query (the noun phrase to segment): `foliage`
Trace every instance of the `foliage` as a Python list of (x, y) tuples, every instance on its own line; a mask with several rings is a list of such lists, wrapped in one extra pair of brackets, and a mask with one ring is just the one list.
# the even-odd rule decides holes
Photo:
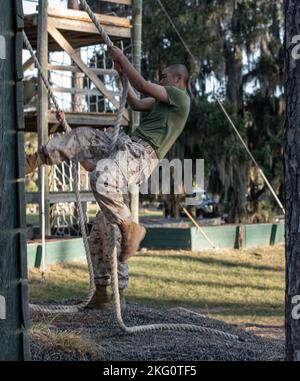
[[(185, 131), (169, 154), (169, 158), (177, 157), (186, 158), (205, 158), (207, 188), (218, 195), (231, 212), (230, 221), (235, 222), (250, 219), (259, 210), (258, 201), (265, 196), (266, 186), (258, 174), (258, 170), (248, 156), (215, 99), (217, 95), (236, 124), (239, 131), (255, 158), (277, 193), (282, 198), (283, 181), (281, 140), (283, 133), (283, 50), (282, 46), (283, 26), (283, 1), (264, 0), (164, 0), (162, 3), (192, 54), (187, 51), (178, 35), (164, 13), (157, 0), (143, 0), (143, 39), (142, 74), (149, 80), (158, 82), (161, 70), (169, 64), (178, 63), (186, 64), (191, 73), (193, 101), (190, 117)], [(90, 0), (89, 2), (95, 11), (123, 16), (128, 15), (129, 7)], [(270, 209), (279, 208), (268, 193)]]
[[(282, 43), (283, 17), (282, 2), (251, 0), (244, 1), (220, 0), (187, 0), (183, 1), (167, 0), (163, 2), (166, 9), (194, 57), (190, 56), (156, 0), (144, 0), (143, 37), (143, 76), (158, 82), (160, 71), (170, 63), (185, 63), (191, 72), (193, 94), (195, 101), (192, 106), (191, 113), (186, 129), (170, 156), (181, 151), (181, 157), (204, 158), (209, 188), (220, 195), (224, 202), (229, 202), (232, 212), (231, 221), (235, 222), (247, 218), (245, 193), (249, 202), (256, 202), (256, 196), (265, 184), (253, 184), (250, 174), (254, 166), (217, 103), (210, 89), (212, 77), (218, 85), (218, 96), (235, 122), (240, 133), (259, 164), (281, 197), (283, 178), (281, 160), (282, 153), (280, 143), (283, 134), (282, 69), (283, 64)], [(269, 204), (274, 208), (277, 205), (273, 202)]]

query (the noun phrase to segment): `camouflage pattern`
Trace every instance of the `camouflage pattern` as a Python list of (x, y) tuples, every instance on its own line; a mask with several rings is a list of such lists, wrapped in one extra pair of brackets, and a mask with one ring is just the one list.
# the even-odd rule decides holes
[[(121, 251), (121, 233), (118, 226), (109, 224), (102, 211), (98, 211), (89, 239), (89, 245), (94, 272), (95, 285), (106, 286), (111, 285), (111, 255), (113, 249), (111, 243), (111, 229), (115, 230), (116, 243), (118, 258), (119, 258)], [(118, 273), (119, 289), (124, 289), (128, 287), (128, 263), (118, 261)]]
[[(51, 165), (58, 164), (65, 160), (88, 160), (96, 165), (96, 169), (90, 173), (90, 181), (92, 190), (101, 210), (97, 215), (89, 239), (89, 244), (95, 275), (95, 285), (106, 286), (111, 283), (111, 271), (110, 256), (112, 252), (111, 243), (111, 229), (115, 229), (118, 258), (121, 252), (121, 233), (117, 225), (121, 224), (124, 220), (132, 218), (130, 210), (124, 201), (124, 197), (128, 192), (128, 185), (133, 184), (140, 184), (146, 181), (159, 161), (151, 145), (144, 145), (140, 142), (133, 142), (125, 132), (121, 131), (114, 149), (111, 152), (111, 132), (85, 127), (81, 127), (63, 135), (57, 133), (41, 150), (46, 164)], [(128, 263), (118, 261), (118, 269), (119, 289), (128, 288)]]
[(101, 130), (97, 130), (87, 127), (80, 127), (66, 134), (54, 136), (42, 149), (42, 151), (46, 157), (47, 164), (52, 165), (61, 163), (64, 160), (77, 158), (79, 161), (84, 160), (88, 160), (96, 164), (96, 169), (90, 173), (90, 180), (91, 188), (98, 203), (101, 209), (110, 223), (119, 225), (125, 220), (132, 218), (129, 208), (124, 204), (123, 195), (127, 193), (129, 184), (140, 184), (146, 181), (159, 161), (153, 148), (149, 145), (146, 146), (139, 142), (134, 142), (123, 130), (119, 135), (115, 148), (110, 152), (111, 136), (111, 132)]

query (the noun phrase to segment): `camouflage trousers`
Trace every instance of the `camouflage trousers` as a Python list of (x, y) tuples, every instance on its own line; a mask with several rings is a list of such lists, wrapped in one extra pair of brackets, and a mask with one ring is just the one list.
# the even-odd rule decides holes
[(127, 194), (128, 188), (131, 184), (140, 184), (146, 182), (159, 161), (153, 148), (149, 145), (145, 145), (141, 142), (134, 142), (125, 132), (121, 131), (114, 149), (110, 151), (111, 139), (111, 133), (97, 130), (87, 127), (80, 127), (66, 134), (54, 136), (42, 149), (46, 157), (47, 164), (51, 165), (58, 164), (65, 160), (79, 159), (77, 161), (88, 160), (96, 164), (96, 169), (90, 173), (90, 183), (94, 196), (105, 216), (110, 223), (119, 225), (125, 220), (132, 219), (130, 211), (123, 199), (123, 194)]
[[(87, 160), (95, 164), (96, 168), (90, 175), (90, 181), (92, 190), (101, 210), (97, 215), (89, 239), (89, 245), (92, 259), (96, 285), (108, 286), (111, 282), (111, 266), (110, 262), (111, 246), (111, 229), (115, 229), (118, 257), (121, 251), (121, 233), (117, 225), (127, 219), (131, 219), (131, 213), (124, 201), (123, 195), (127, 194), (127, 187), (131, 184), (140, 184), (146, 181), (158, 162), (155, 152), (151, 146), (132, 141), (128, 135), (123, 132), (120, 133), (114, 150), (110, 151), (111, 139), (111, 133), (86, 127), (81, 127), (63, 135), (59, 134), (54, 136), (42, 149), (45, 156), (47, 164), (52, 165), (58, 164), (65, 160)], [(118, 277), (120, 290), (128, 287), (128, 263), (118, 261)]]
[[(107, 286), (111, 284), (111, 259), (112, 247), (111, 242), (112, 228), (115, 232), (117, 253), (119, 258), (121, 251), (121, 233), (118, 226), (109, 224), (102, 211), (99, 211), (96, 216), (91, 232), (89, 240), (89, 245), (94, 272), (95, 285)], [(128, 287), (128, 282), (129, 278), (128, 273), (128, 263), (118, 261), (118, 277), (119, 289), (124, 289)]]

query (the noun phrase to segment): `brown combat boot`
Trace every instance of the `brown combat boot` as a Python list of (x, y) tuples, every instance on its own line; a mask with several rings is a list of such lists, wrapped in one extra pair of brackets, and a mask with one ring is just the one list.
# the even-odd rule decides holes
[(98, 285), (96, 285), (96, 289), (94, 294), (91, 300), (85, 308), (90, 309), (109, 309), (112, 307), (110, 298), (108, 295), (106, 286)]
[(44, 155), (39, 151), (40, 152), (36, 152), (33, 154), (27, 154), (25, 158), (25, 175), (32, 173), (37, 168), (41, 165), (44, 164), (46, 164), (46, 161)]
[(124, 262), (138, 250), (140, 243), (144, 238), (146, 233), (146, 229), (142, 226), (130, 220), (125, 220), (119, 227), (121, 231), (122, 235), (122, 248), (119, 260), (122, 262)]
[[(93, 297), (89, 303), (85, 308), (88, 309), (104, 310), (108, 310), (113, 309), (112, 297), (109, 297), (107, 291), (107, 287), (105, 286), (96, 285), (96, 290), (93, 296)], [(123, 289), (119, 289), (120, 301), (120, 302), (121, 309), (125, 309), (126, 303), (124, 294)]]

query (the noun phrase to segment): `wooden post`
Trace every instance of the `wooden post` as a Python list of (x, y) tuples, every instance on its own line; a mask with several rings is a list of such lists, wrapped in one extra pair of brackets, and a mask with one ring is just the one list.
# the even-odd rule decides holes
[[(133, 0), (132, 4), (133, 24), (132, 34), (133, 54), (133, 64), (140, 73), (141, 69), (141, 52), (142, 30), (142, 0)], [(131, 211), (134, 221), (138, 224), (139, 218), (139, 187), (135, 185), (131, 187)], [(139, 126), (140, 120), (140, 112), (132, 112), (132, 130), (134, 130)]]
[[(38, 25), (37, 56), (42, 67), (44, 69), (43, 72), (46, 77), (48, 76), (48, 41), (47, 22), (48, 14), (47, 16), (48, 0), (39, 0), (38, 11)], [(40, 147), (48, 141), (48, 97), (47, 91), (40, 77), (39, 79), (38, 86), (37, 113), (38, 146)], [(42, 206), (44, 201), (45, 225), (45, 235), (51, 235), (49, 201), (48, 167), (39, 168), (39, 182), (38, 180), (40, 194), (39, 203), (39, 219), (40, 233), (41, 233), (43, 215), (42, 217)], [(44, 200), (42, 200), (42, 186), (44, 186)], [(44, 169), (44, 175), (42, 174)]]
[(28, 332), (29, 325), (27, 267), (26, 234), (25, 193), (24, 178), (24, 132), (22, 68), (22, 54), (23, 40), (22, 31), (24, 26), (22, 4), (22, 0), (2, 0), (0, 18), (0, 185), (0, 318), (0, 361), (15, 361), (30, 360)]
[(299, 16), (300, 12), (300, 1), (288, 0), (284, 3), (285, 11), (285, 103), (285, 137), (284, 146), (285, 204), (286, 215), (285, 224), (286, 271), (285, 321), (286, 343), (286, 361), (300, 361), (300, 253), (300, 198), (299, 194), (300, 168), (300, 142), (299, 138), (300, 132), (300, 115), (299, 111), (300, 95), (300, 56), (299, 52), (300, 46), (299, 40), (300, 32)]
[[(76, 89), (83, 89), (83, 78), (84, 76), (82, 72), (74, 72), (72, 75), (72, 86)], [(73, 107), (73, 111), (78, 112), (82, 112), (82, 98), (80, 94), (75, 92), (72, 96)], [(79, 183), (82, 187), (82, 181), (85, 181), (87, 172), (85, 170), (82, 166), (79, 166)], [(75, 10), (79, 10), (79, 5), (78, 0), (68, 0), (68, 7)], [(82, 201), (82, 208), (85, 215), (87, 211), (87, 203)], [(74, 50), (80, 59), (81, 57), (81, 49), (79, 48)], [(75, 202), (75, 206), (74, 215), (75, 219), (78, 220), (78, 216), (76, 204)], [(76, 64), (73, 60), (72, 65)]]
[[(82, 89), (83, 87), (83, 74), (80, 72), (74, 72), (72, 76), (72, 86), (76, 89)], [(76, 94), (72, 95), (72, 99), (74, 106), (73, 111), (78, 112), (82, 112), (82, 99), (80, 94), (74, 93)], [(68, 8), (74, 9), (75, 10), (79, 10), (79, 5), (78, 0), (68, 0)], [(79, 49), (75, 49), (76, 54), (81, 58), (81, 52), (80, 47)], [(74, 61), (72, 61), (72, 66), (74, 63)]]

